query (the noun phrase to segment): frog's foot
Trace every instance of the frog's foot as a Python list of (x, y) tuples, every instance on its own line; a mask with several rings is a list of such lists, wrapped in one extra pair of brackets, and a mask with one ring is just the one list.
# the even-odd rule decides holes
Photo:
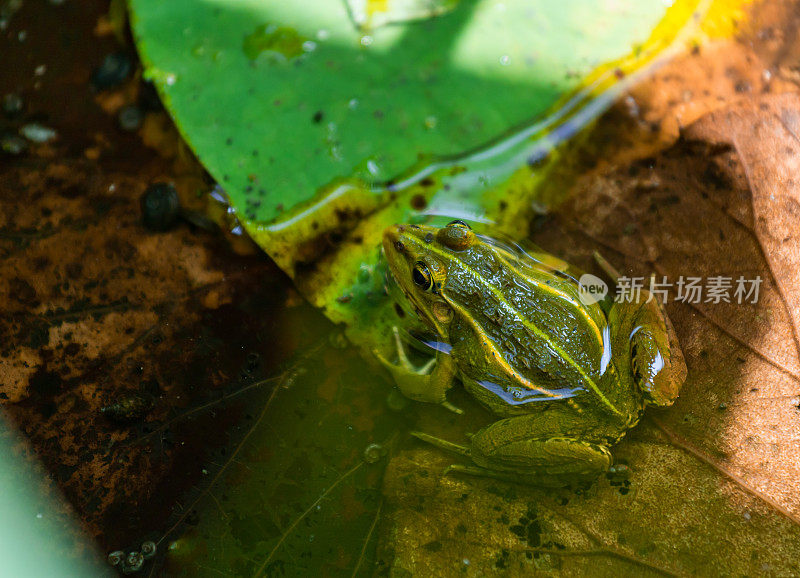
[(425, 376), (430, 375), (436, 362), (435, 356), (422, 366), (417, 367), (409, 360), (397, 326), (393, 326), (393, 336), (395, 343), (398, 359), (397, 363), (390, 362), (378, 350), (372, 350), (375, 357), (394, 375), (400, 372), (421, 376)]
[(443, 474), (448, 475), (452, 473), (471, 476), (495, 479), (507, 482), (555, 488), (570, 486), (578, 489), (594, 479), (594, 476), (588, 478), (578, 477), (540, 475), (532, 473), (520, 473), (498, 470), (494, 470), (472, 465), (451, 464)]
[(464, 412), (448, 402), (445, 394), (452, 384), (455, 369), (449, 356), (440, 356), (441, 359), (434, 358), (420, 367), (416, 367), (408, 358), (398, 327), (393, 327), (393, 333), (397, 351), (398, 359), (397, 363), (390, 362), (378, 351), (373, 352), (376, 357), (391, 374), (400, 391), (407, 397), (413, 400), (439, 404), (458, 415)]
[(451, 464), (444, 472), (445, 476), (452, 473), (479, 477), (490, 478), (508, 482), (542, 486), (561, 487), (565, 483), (547, 483), (553, 481), (547, 478), (538, 478), (534, 476), (484, 468), (477, 466), (471, 465)]
[(471, 457), (470, 449), (468, 447), (459, 445), (448, 441), (422, 432), (412, 431), (410, 434), (420, 440), (435, 446), (443, 450), (468, 457)]

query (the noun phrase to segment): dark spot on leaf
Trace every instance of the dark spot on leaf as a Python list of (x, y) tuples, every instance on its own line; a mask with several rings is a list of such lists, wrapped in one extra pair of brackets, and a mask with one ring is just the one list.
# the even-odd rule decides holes
[(417, 194), (412, 197), (410, 202), (411, 206), (414, 210), (420, 211), (426, 208), (427, 204), (427, 200), (423, 195)]
[(13, 277), (9, 283), (9, 296), (14, 300), (25, 305), (32, 306), (38, 303), (37, 294), (34, 288), (25, 280), (19, 277)]
[(436, 540), (427, 543), (423, 545), (424, 549), (430, 552), (437, 552), (441, 551), (443, 546), (440, 541)]
[(61, 392), (63, 382), (60, 376), (54, 372), (40, 369), (29, 379), (29, 386), (31, 390), (45, 398), (51, 398)]

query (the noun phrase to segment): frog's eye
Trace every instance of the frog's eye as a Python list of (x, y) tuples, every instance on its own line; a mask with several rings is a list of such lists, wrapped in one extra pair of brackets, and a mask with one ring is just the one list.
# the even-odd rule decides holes
[(426, 264), (420, 261), (414, 265), (414, 268), (412, 274), (412, 278), (415, 284), (426, 291), (432, 288), (433, 282), (432, 276), (430, 271)]
[(462, 251), (469, 248), (474, 242), (475, 236), (470, 227), (464, 221), (458, 220), (454, 220), (445, 227), (441, 228), (437, 233), (436, 238), (441, 244), (450, 249), (456, 251)]
[(467, 229), (471, 229), (471, 228), (465, 221), (458, 219), (452, 221), (446, 226), (456, 226), (463, 227)]

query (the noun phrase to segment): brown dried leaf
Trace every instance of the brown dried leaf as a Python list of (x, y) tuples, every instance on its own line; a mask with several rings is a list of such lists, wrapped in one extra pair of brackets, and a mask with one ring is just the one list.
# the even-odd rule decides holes
[[(386, 492), (395, 552), (383, 551), (395, 566), (423, 574), (461, 569), (485, 573), (501, 568), (520, 574), (533, 570), (571, 575), (790, 575), (800, 571), (795, 554), (800, 544), (800, 457), (796, 451), (800, 432), (800, 358), (797, 334), (800, 321), (800, 247), (796, 233), (800, 214), (800, 140), (800, 98), (795, 92), (741, 100), (730, 108), (709, 113), (683, 132), (683, 138), (662, 154), (581, 179), (572, 198), (537, 236), (538, 245), (590, 268), (592, 251), (598, 249), (627, 275), (648, 278), (652, 271), (672, 283), (667, 306), (686, 355), (690, 374), (677, 403), (666, 411), (648, 410), (642, 423), (613, 451), (617, 459), (630, 467), (630, 484), (601, 480), (586, 494), (555, 493), (480, 480), (442, 476), (443, 468), (454, 460), (423, 447), (396, 458), (387, 477)], [(675, 283), (681, 277), (732, 277), (731, 302), (677, 303)], [(464, 424), (430, 410), (418, 427), (452, 440), (464, 435)], [(734, 284), (738, 277), (763, 279), (757, 303), (737, 303)], [(470, 425), (484, 425), (491, 417), (477, 415)]]

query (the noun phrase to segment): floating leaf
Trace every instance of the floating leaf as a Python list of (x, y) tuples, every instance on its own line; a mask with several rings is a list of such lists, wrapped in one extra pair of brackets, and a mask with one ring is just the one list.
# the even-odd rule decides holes
[[(560, 143), (606, 107), (637, 71), (660, 54), (696, 15), (697, 1), (678, 1), (667, 10), (663, 2), (569, 0), (569, 4), (462, 0), (456, 3), (346, 3), (339, 0), (294, 3), (241, 0), (235, 2), (131, 0), (132, 25), (144, 63), (188, 143), (225, 190), (249, 234), (290, 274), (304, 295), (335, 321), (355, 326), (349, 337), (368, 347), (386, 330), (386, 306), (373, 300), (382, 280), (375, 268), (381, 231), (389, 224), (434, 215), (489, 221), (513, 237), (526, 233), (536, 185), (544, 174), (534, 168)], [(396, 23), (364, 32), (347, 12), (385, 15)]]

